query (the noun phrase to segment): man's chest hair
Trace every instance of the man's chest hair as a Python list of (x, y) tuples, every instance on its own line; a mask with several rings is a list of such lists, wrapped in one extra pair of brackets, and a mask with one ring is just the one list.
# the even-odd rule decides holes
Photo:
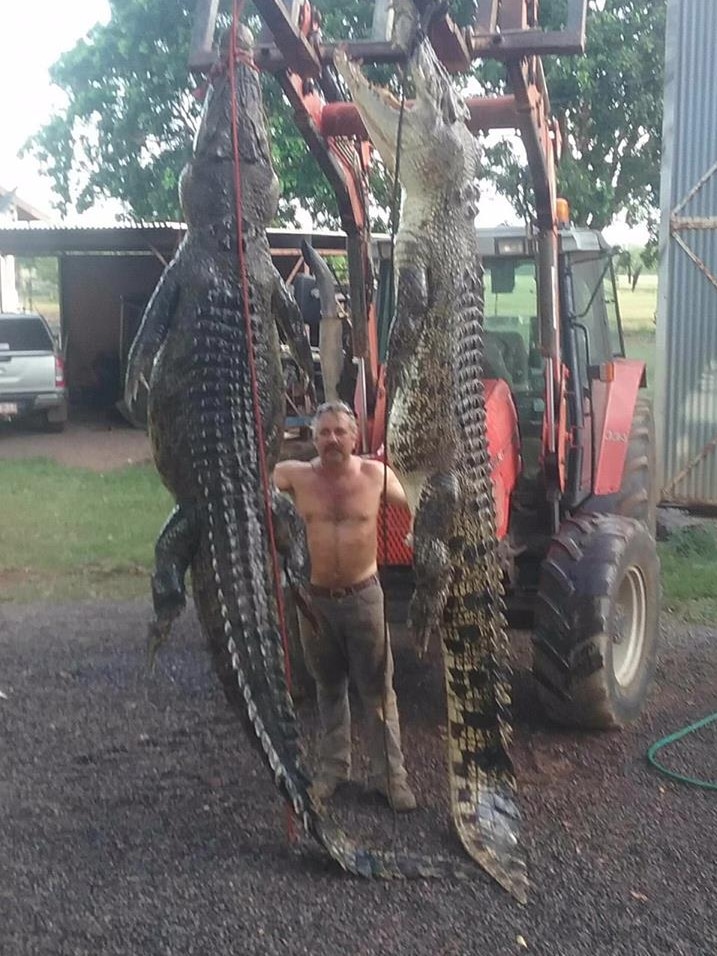
[(357, 521), (369, 521), (375, 519), (378, 511), (381, 489), (376, 483), (359, 476), (342, 476), (329, 481), (322, 479), (308, 483), (302, 491), (300, 509), (306, 520)]

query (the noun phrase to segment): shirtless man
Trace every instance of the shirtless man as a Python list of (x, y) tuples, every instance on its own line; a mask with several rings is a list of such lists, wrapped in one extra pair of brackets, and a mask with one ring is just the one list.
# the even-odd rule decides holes
[[(289, 460), (276, 464), (273, 479), (278, 489), (291, 495), (306, 525), (311, 566), (311, 599), (319, 626), (316, 631), (303, 620), (299, 623), (306, 665), (315, 680), (322, 735), (319, 752), (320, 767), (311, 791), (318, 801), (328, 800), (340, 783), (350, 780), (351, 746), (348, 683), (351, 674), (365, 712), (369, 765), (369, 787), (383, 794), (395, 811), (411, 811), (417, 803), (408, 785), (401, 746), (390, 643), (384, 633), (383, 594), (377, 574), (377, 518), (384, 487), (384, 464), (354, 455), (358, 425), (351, 409), (342, 402), (328, 402), (318, 408), (311, 430), (318, 456), (309, 462)], [(389, 468), (386, 477), (386, 501), (407, 509), (406, 496), (395, 474)]]

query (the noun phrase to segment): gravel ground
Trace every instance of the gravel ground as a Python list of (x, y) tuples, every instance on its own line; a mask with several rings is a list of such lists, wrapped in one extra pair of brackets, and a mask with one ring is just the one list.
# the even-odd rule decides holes
[[(644, 749), (655, 739), (717, 709), (717, 630), (667, 624), (656, 690), (642, 721), (625, 732), (592, 736), (561, 732), (541, 724), (526, 664), (526, 638), (518, 637), (515, 757), (524, 816), (524, 839), (532, 886), (528, 906), (521, 906), (480, 873), (474, 882), (369, 883), (342, 875), (311, 843), (287, 844), (284, 812), (269, 778), (224, 701), (190, 611), (179, 623), (153, 677), (145, 671), (144, 642), (147, 602), (0, 606), (0, 725), (3, 729), (0, 838), (0, 954), (84, 954), (312, 954), (451, 956), (528, 952), (550, 956), (710, 956), (717, 953), (717, 822), (715, 793), (681, 786), (647, 768)], [(366, 840), (461, 854), (448, 830), (444, 772), (443, 710), (438, 655), (419, 665), (396, 627), (397, 682), (408, 764), (422, 806), (400, 822), (356, 782), (336, 798), (336, 812), (346, 827)], [(664, 756), (672, 766), (717, 781), (716, 724)], [(300, 715), (310, 749), (317, 731), (313, 706), (305, 702)]]

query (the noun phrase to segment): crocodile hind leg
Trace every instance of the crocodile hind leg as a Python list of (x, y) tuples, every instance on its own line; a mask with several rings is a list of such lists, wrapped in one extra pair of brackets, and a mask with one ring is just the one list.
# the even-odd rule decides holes
[(285, 581), (283, 597), (284, 621), (286, 632), (285, 637), (288, 650), (288, 666), (287, 679), (294, 704), (313, 696), (314, 680), (309, 671), (304, 655), (301, 638), (301, 617), (317, 629), (319, 625), (308, 591), (308, 584), (310, 577), (310, 566), (305, 526), (290, 498), (274, 489), (272, 501), (272, 509), (276, 547), (283, 560)]
[(414, 519), (414, 557), (415, 591), (409, 606), (408, 623), (420, 654), (426, 652), (431, 635), (440, 628), (453, 572), (449, 541), (458, 504), (459, 487), (455, 474), (442, 472), (431, 476), (423, 487)]
[(274, 489), (272, 496), (272, 514), (276, 547), (284, 562), (284, 568), (291, 590), (304, 590), (309, 580), (310, 568), (305, 526), (290, 498)]
[(195, 507), (187, 503), (176, 505), (161, 531), (155, 546), (155, 571), (152, 577), (152, 590), (155, 619), (149, 626), (148, 643), (149, 667), (153, 668), (157, 652), (169, 635), (173, 621), (179, 616), (186, 604), (185, 576), (198, 546), (199, 535)]

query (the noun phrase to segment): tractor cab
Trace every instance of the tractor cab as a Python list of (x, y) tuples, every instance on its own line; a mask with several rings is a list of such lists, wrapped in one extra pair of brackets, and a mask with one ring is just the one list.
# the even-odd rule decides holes
[[(592, 492), (593, 436), (588, 426), (603, 398), (592, 385), (614, 359), (625, 357), (611, 249), (599, 232), (565, 226), (558, 234), (559, 342), (563, 364), (566, 369), (566, 425), (575, 439), (567, 453), (565, 472), (565, 505), (573, 508)], [(510, 387), (520, 426), (524, 485), (535, 484), (543, 466), (544, 417), (546, 406), (546, 374), (545, 349), (541, 334), (539, 284), (535, 240), (519, 226), (477, 230), (484, 274), (484, 370), (486, 377), (503, 379)]]
[[(560, 513), (569, 513), (597, 493), (605, 492), (605, 474), (598, 483), (597, 468), (605, 435), (607, 402), (616, 379), (632, 381), (632, 401), (643, 374), (626, 362), (612, 260), (613, 248), (595, 230), (565, 226), (558, 231), (558, 310), (557, 331), (565, 391), (558, 399), (562, 444), (558, 450), (552, 476), (560, 492)], [(484, 341), (483, 372), (489, 401), (487, 411), (490, 429), (492, 414), (506, 418), (506, 410), (496, 411), (497, 400), (513, 404), (519, 433), (520, 462), (510, 489), (521, 505), (539, 508), (544, 516), (550, 469), (546, 416), (549, 370), (539, 287), (538, 243), (535, 237), (519, 226), (477, 229), (484, 288)], [(390, 321), (390, 244), (384, 236), (375, 241), (378, 270), (377, 320), (379, 364), (385, 363)], [(495, 392), (493, 381), (505, 383), (509, 390)]]

